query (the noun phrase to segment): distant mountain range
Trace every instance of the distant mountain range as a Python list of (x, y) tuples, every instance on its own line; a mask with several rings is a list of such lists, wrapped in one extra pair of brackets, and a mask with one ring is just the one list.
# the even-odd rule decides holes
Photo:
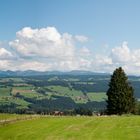
[(14, 71), (9, 70), (5, 71), (0, 71), (0, 77), (11, 76), (30, 76), (45, 75), (111, 75), (108, 73), (100, 73), (88, 71), (75, 70), (67, 72), (57, 71), (43, 71), (45, 72), (31, 70), (21, 71)]

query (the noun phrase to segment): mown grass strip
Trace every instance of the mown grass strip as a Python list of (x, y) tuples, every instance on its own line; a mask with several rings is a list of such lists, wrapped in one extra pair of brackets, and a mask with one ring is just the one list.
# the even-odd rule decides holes
[(27, 140), (25, 139), (32, 140), (86, 140), (126, 140), (124, 139), (131, 140), (139, 140), (140, 136), (140, 116), (117, 116), (95, 117), (50, 117), (52, 116), (48, 117), (45, 116), (40, 118), (28, 120), (18, 121), (11, 124), (4, 125), (0, 127), (0, 140)]

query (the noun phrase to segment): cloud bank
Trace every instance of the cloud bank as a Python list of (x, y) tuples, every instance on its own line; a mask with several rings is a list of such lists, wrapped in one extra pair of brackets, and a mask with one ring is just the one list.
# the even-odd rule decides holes
[[(122, 66), (128, 74), (133, 74), (140, 75), (140, 49), (136, 49), (132, 50), (128, 47), (128, 43), (125, 41), (119, 46), (110, 49), (108, 53), (101, 54), (97, 54), (93, 52), (87, 47), (84, 45), (89, 42), (89, 38), (83, 35), (72, 35), (68, 33), (61, 33), (54, 27), (50, 27), (38, 29), (33, 29), (30, 27), (25, 27), (16, 33), (16, 38), (8, 43), (8, 47), (4, 47), (0, 41), (0, 70), (29, 70), (27, 69), (34, 70), (44, 71), (57, 70), (63, 71), (78, 70), (87, 70), (99, 72), (111, 72), (117, 67)], [(77, 46), (78, 42), (81, 47)]]

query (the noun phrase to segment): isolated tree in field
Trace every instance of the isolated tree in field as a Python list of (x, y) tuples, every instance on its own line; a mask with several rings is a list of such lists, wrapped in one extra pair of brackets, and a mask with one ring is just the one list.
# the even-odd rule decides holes
[(107, 110), (108, 114), (118, 114), (133, 113), (135, 109), (135, 104), (134, 91), (132, 87), (128, 81), (128, 79), (124, 71), (121, 67), (120, 67), (116, 69), (111, 77), (111, 79), (109, 84), (109, 88), (107, 92), (108, 99), (107, 102)]

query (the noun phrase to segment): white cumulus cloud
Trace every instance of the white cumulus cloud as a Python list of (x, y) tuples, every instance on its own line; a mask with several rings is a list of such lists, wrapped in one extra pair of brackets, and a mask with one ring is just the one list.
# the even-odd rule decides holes
[(4, 48), (0, 48), (0, 59), (9, 59), (13, 56), (12, 53)]
[[(125, 41), (120, 45), (116, 47), (104, 47), (105, 51), (97, 54), (94, 50), (97, 50), (93, 48), (92, 51), (87, 47), (82, 44), (88, 41), (88, 37), (81, 35), (74, 35), (67, 33), (61, 33), (54, 27), (49, 27), (37, 29), (38, 28), (34, 29), (30, 27), (25, 27), (16, 33), (16, 37), (15, 40), (11, 40), (8, 47), (0, 42), (0, 69), (3, 70), (29, 70), (27, 69), (34, 70), (44, 71), (53, 70), (59, 70), (63, 71), (76, 70), (86, 70), (100, 72), (111, 72), (117, 67), (122, 66), (128, 74), (135, 74), (140, 75), (140, 49), (130, 49), (127, 42)], [(77, 43), (79, 43), (78, 45), (77, 47)]]
[(122, 45), (122, 46), (117, 47), (113, 48), (111, 53), (111, 57), (114, 63), (118, 63), (116, 62), (120, 63), (124, 63), (130, 61), (131, 57), (132, 56), (129, 48), (128, 47), (128, 43), (127, 42), (123, 42)]
[[(14, 41), (10, 41), (9, 45), (19, 54), (20, 58), (27, 60), (25, 61), (30, 61), (27, 59), (32, 59), (36, 62), (32, 63), (25, 63), (19, 67), (25, 69), (25, 67), (32, 69), (39, 67), (44, 70), (68, 70), (79, 69), (85, 65), (85, 62), (90, 61), (86, 59), (88, 58), (86, 57), (90, 55), (90, 51), (87, 47), (77, 48), (75, 45), (75, 36), (72, 35), (68, 33), (62, 33), (64, 34), (59, 33), (57, 29), (54, 27), (50, 27), (38, 29), (33, 29), (29, 27), (26, 27), (16, 33), (16, 38)], [(86, 40), (86, 36), (77, 36), (78, 41)]]
[(87, 42), (88, 41), (88, 37), (81, 35), (76, 35), (75, 38), (76, 40), (83, 43), (83, 42)]
[(73, 57), (74, 53), (74, 49), (75, 49), (71, 40), (71, 35), (67, 34), (63, 34), (61, 35), (54, 27), (50, 27), (38, 29), (33, 29), (29, 27), (24, 27), (20, 32), (19, 30), (16, 34), (17, 37), (16, 40), (12, 41), (9, 43), (21, 56), (28, 57), (32, 57), (36, 56), (43, 57), (47, 57), (52, 58), (50, 57), (60, 58), (69, 57)]

